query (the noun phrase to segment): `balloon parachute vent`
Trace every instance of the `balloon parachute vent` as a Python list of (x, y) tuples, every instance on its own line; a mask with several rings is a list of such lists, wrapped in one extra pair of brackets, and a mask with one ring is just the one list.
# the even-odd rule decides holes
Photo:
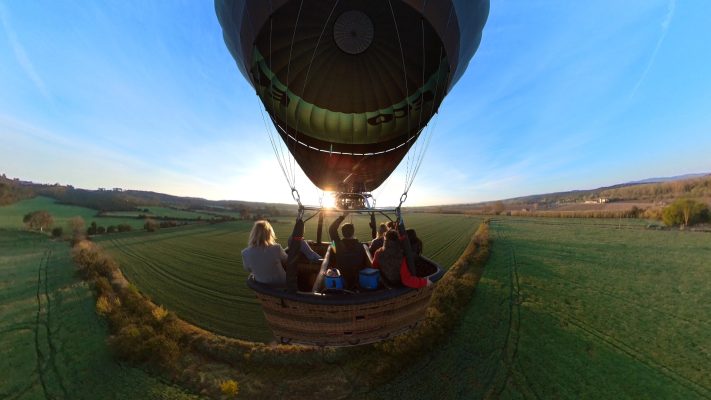
[(333, 32), (335, 42), (340, 49), (348, 54), (355, 55), (362, 53), (367, 50), (373, 41), (374, 35), (374, 27), (372, 21), (365, 13), (355, 10), (345, 12), (338, 17), (334, 25)]

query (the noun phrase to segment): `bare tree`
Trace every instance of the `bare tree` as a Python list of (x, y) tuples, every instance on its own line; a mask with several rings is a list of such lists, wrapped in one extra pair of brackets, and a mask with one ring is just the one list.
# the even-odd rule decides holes
[(80, 240), (84, 238), (85, 234), (85, 220), (81, 217), (77, 216), (72, 218), (68, 221), (68, 229), (71, 233), (73, 240)]
[(496, 215), (500, 215), (501, 213), (505, 211), (505, 206), (502, 201), (497, 201), (493, 206), (493, 211)]

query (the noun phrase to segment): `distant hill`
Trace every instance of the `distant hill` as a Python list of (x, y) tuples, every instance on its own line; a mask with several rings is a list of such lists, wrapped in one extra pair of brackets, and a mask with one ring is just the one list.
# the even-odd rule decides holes
[(498, 203), (502, 204), (505, 209), (510, 210), (530, 209), (535, 210), (552, 210), (577, 204), (586, 205), (593, 203), (617, 204), (626, 202), (630, 203), (635, 202), (651, 204), (669, 202), (676, 198), (686, 196), (711, 200), (711, 173), (691, 174), (672, 177), (653, 178), (592, 189), (576, 190), (532, 195), (500, 200), (474, 203), (421, 207), (415, 207), (415, 211), (472, 212), (480, 212), (491, 208)]
[(698, 178), (706, 177), (711, 175), (710, 173), (697, 173), (695, 174), (688, 174), (670, 177), (663, 177), (649, 178), (637, 181), (634, 181), (623, 184), (624, 185), (632, 185), (650, 183), (658, 183), (683, 180)]
[[(0, 205), (7, 204), (38, 195), (42, 195), (54, 198), (61, 203), (81, 206), (103, 211), (130, 211), (147, 206), (163, 206), (187, 210), (220, 211), (231, 211), (252, 214), (256, 213), (264, 215), (293, 215), (297, 209), (294, 204), (250, 202), (235, 200), (214, 201), (195, 197), (182, 197), (149, 191), (125, 190), (119, 188), (92, 190), (74, 188), (72, 185), (43, 184), (7, 178), (4, 174), (0, 176)], [(525, 209), (546, 210), (558, 209), (576, 204), (636, 202), (649, 203), (666, 202), (682, 196), (711, 199), (711, 173), (698, 173), (669, 177), (652, 178), (593, 189), (588, 189), (532, 195), (496, 201), (421, 207), (407, 207), (410, 211), (441, 212), (475, 212), (484, 211), (501, 202), (506, 209), (515, 210)]]
[(290, 215), (296, 212), (296, 206), (289, 204), (252, 202), (233, 200), (214, 201), (201, 198), (176, 196), (148, 191), (130, 190), (124, 190), (119, 188), (92, 190), (76, 188), (70, 185), (44, 184), (8, 178), (3, 173), (0, 177), (0, 205), (7, 204), (24, 199), (40, 195), (54, 198), (60, 203), (81, 206), (101, 211), (129, 211), (148, 206), (161, 206), (189, 210), (244, 212), (248, 214), (275, 215)]

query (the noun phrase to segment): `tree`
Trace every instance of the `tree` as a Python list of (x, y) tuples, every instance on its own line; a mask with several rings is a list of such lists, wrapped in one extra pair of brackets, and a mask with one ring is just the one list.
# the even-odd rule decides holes
[(47, 212), (42, 210), (40, 211), (35, 211), (27, 214), (23, 217), (23, 221), (28, 228), (29, 229), (39, 229), (42, 233), (45, 228), (51, 227), (53, 223), (53, 217)]
[(662, 215), (663, 221), (666, 225), (671, 226), (679, 225), (688, 226), (709, 220), (709, 209), (706, 204), (690, 199), (678, 199), (664, 209)]
[(98, 226), (96, 232), (98, 234), (102, 234), (106, 233), (106, 228), (102, 226)]
[(62, 236), (63, 232), (63, 231), (62, 227), (55, 227), (52, 231), (52, 236), (56, 238), (60, 238)]
[(149, 232), (153, 232), (159, 229), (159, 225), (155, 220), (151, 219), (147, 219), (145, 223), (144, 224), (144, 229)]
[(93, 235), (97, 234), (97, 225), (93, 220), (90, 226), (87, 230), (87, 235)]
[(72, 218), (68, 221), (68, 229), (71, 233), (73, 241), (78, 241), (84, 238), (85, 228), (85, 220), (81, 217), (77, 216)]
[(501, 214), (504, 210), (505, 212), (505, 206), (502, 201), (497, 201), (493, 206), (493, 212), (497, 215)]
[(117, 227), (113, 225), (111, 225), (106, 229), (106, 233), (112, 234), (113, 233), (117, 232)]

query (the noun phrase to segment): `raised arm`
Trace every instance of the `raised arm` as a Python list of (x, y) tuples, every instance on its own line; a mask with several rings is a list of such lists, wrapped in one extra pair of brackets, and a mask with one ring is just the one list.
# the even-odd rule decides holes
[(338, 234), (338, 228), (345, 218), (345, 214), (335, 219), (329, 227), (329, 236), (331, 240), (332, 241), (337, 245), (340, 241), (340, 237)]

